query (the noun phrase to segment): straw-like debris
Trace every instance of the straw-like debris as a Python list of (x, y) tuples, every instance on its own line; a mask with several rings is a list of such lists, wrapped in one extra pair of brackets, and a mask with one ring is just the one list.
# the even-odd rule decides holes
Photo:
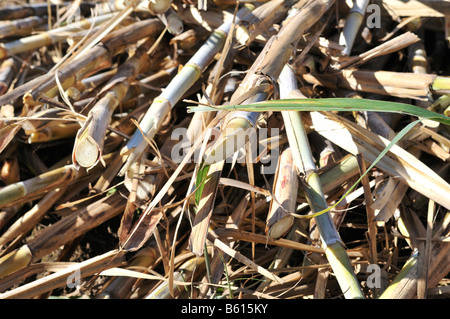
[(0, 298), (183, 299), (374, 299), (449, 298), (450, 246), (450, 65), (447, 58), (450, 54), (449, 1), (380, 1), (290, 0), (247, 1), (121, 0), (57, 2), (1, 1), (0, 7)]

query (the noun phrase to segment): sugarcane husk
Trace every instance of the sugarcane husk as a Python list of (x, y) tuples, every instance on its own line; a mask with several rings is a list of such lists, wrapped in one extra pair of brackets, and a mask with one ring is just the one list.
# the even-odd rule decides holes
[(240, 253), (235, 250), (231, 248), (225, 243), (221, 241), (213, 231), (208, 232), (208, 240), (216, 247), (231, 257), (236, 259), (246, 265), (254, 269), (259, 273), (265, 277), (279, 283), (283, 283), (283, 280), (266, 269), (258, 265)]
[[(176, 272), (174, 277), (176, 281), (181, 282), (186, 281), (190, 281), (190, 279), (194, 279), (205, 267), (205, 258), (201, 257), (194, 257), (183, 263)], [(152, 290), (151, 293), (146, 296), (145, 299), (171, 299), (177, 297), (181, 292), (182, 288), (178, 286), (177, 292), (175, 296), (171, 296), (170, 290), (168, 286), (168, 282), (164, 281), (159, 285)]]
[(392, 177), (389, 177), (387, 184), (391, 183), (393, 187), (389, 187), (384, 194), (384, 196), (382, 196), (383, 193), (378, 195), (374, 202), (373, 201), (372, 207), (375, 211), (375, 216), (374, 221), (379, 222), (387, 222), (393, 215), (395, 211), (402, 201), (409, 187), (407, 184), (401, 182), (397, 182), (392, 179)]
[(211, 32), (215, 29), (219, 27), (228, 19), (232, 19), (233, 14), (223, 10), (219, 10), (215, 8), (211, 8), (206, 11), (201, 11), (195, 6), (178, 6), (177, 12), (180, 17), (186, 24), (195, 25), (199, 25), (204, 28), (204, 30)]
[(178, 35), (182, 33), (184, 29), (183, 22), (176, 12), (171, 8), (170, 7), (163, 13), (157, 14), (158, 18), (165, 24), (169, 33), (173, 35)]
[(295, 211), (298, 188), (297, 170), (293, 162), (292, 151), (288, 148), (282, 152), (279, 162), (279, 166), (275, 180), (273, 190), (273, 198), (271, 203), (271, 207), (267, 216), (266, 225), (266, 233), (273, 238), (278, 238), (286, 234), (292, 226), (294, 222), (294, 217), (289, 213)]
[(224, 161), (219, 161), (210, 165), (208, 169), (202, 192), (201, 197), (197, 205), (198, 209), (195, 216), (191, 233), (189, 240), (189, 249), (198, 256), (203, 254), (206, 241), (206, 234), (207, 234), (213, 209), (220, 177), (223, 169)]

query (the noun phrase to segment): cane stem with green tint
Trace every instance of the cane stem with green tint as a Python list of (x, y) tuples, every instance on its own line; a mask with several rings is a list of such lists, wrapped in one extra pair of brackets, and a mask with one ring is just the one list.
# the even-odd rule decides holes
[[(129, 156), (126, 163), (119, 173), (122, 176), (128, 168), (143, 152), (146, 148), (147, 144), (144, 138), (144, 133), (147, 139), (152, 139), (160, 128), (165, 117), (188, 90), (199, 78), (204, 68), (212, 61), (214, 57), (222, 48), (225, 42), (227, 35), (230, 31), (232, 21), (227, 21), (212, 33), (206, 42), (192, 57), (188, 62), (173, 79), (159, 97), (155, 99), (139, 124), (141, 128), (136, 131), (121, 152), (121, 154)], [(250, 6), (245, 6), (237, 13), (237, 19), (244, 17), (252, 10)]]
[[(311, 150), (307, 136), (300, 113), (283, 111), (282, 115), (285, 122), (288, 138), (291, 148), (295, 150), (296, 155), (299, 159), (298, 166), (299, 173), (303, 173), (305, 177), (302, 184), (309, 204), (313, 214), (307, 216), (314, 216), (324, 248), (328, 260), (344, 295), (348, 299), (360, 299), (364, 298), (362, 291), (342, 242), (330, 214), (328, 213), (329, 209), (323, 191), (320, 179)], [(297, 88), (297, 84), (294, 72), (287, 64), (281, 72), (279, 80), (281, 98), (293, 95), (303, 97)]]

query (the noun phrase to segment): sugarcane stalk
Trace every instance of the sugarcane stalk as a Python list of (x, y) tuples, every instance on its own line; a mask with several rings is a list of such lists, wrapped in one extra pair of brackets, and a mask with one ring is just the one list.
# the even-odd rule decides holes
[[(370, 189), (369, 180), (368, 176), (364, 175), (361, 181), (364, 191), (364, 196), (366, 205), (367, 221), (368, 228), (369, 248), (369, 260), (370, 264), (377, 264), (377, 251), (376, 242), (377, 228), (374, 220), (375, 214), (373, 207), (372, 193)], [(357, 157), (360, 168), (360, 174), (363, 175), (366, 171), (366, 165), (363, 156), (358, 153)]]
[[(324, 248), (326, 256), (335, 274), (345, 298), (364, 298), (359, 283), (356, 278), (349, 258), (345, 250), (342, 242), (329, 213), (326, 213), (315, 217), (315, 219)], [(298, 112), (291, 112), (290, 117), (296, 114), (299, 125), (292, 129), (288, 137), (292, 145), (297, 145), (301, 160), (298, 164), (298, 170), (304, 173), (305, 177), (302, 183), (309, 204), (313, 212), (320, 211), (328, 207), (323, 191), (322, 186), (310, 148), (302, 120)], [(288, 97), (293, 95), (299, 97), (304, 96), (297, 90), (295, 78), (292, 70), (286, 65), (280, 78), (280, 86), (284, 88), (282, 97)], [(289, 91), (289, 86), (293, 89)], [(283, 95), (287, 93), (287, 96)]]
[(11, 227), (10, 227), (1, 235), (0, 240), (0, 246), (2, 246), (29, 232), (42, 218), (53, 205), (64, 193), (66, 186), (61, 187), (51, 191), (40, 200), (38, 204), (34, 205), (32, 209), (31, 209), (18, 219), (14, 223)]
[(350, 58), (345, 61), (340, 63), (337, 67), (341, 69), (352, 67), (362, 64), (372, 59), (398, 51), (416, 43), (420, 41), (420, 38), (412, 32), (407, 32), (378, 46), (354, 57)]
[(340, 45), (345, 46), (345, 48), (342, 52), (343, 55), (350, 55), (353, 47), (354, 42), (359, 30), (366, 12), (366, 8), (370, 1), (368, 0), (357, 0), (353, 2), (353, 6), (350, 11), (348, 15), (345, 23), (344, 28), (340, 35), (339, 42)]
[(38, 48), (64, 41), (67, 37), (67, 33), (83, 29), (87, 29), (94, 25), (99, 25), (111, 19), (115, 14), (106, 14), (94, 18), (90, 18), (77, 22), (75, 22), (66, 26), (54, 29), (34, 35), (9, 42), (0, 44), (0, 59), (3, 59), (9, 56), (25, 52), (34, 50)]
[(8, 58), (3, 61), (0, 67), (0, 95), (3, 95), (8, 89), (10, 85), (18, 70), (18, 64), (16, 60), (12, 58)]
[[(0, 189), (0, 207), (3, 207), (28, 201), (41, 197), (43, 197), (46, 192), (53, 190), (61, 186), (64, 181), (74, 181), (86, 175), (86, 171), (77, 171), (73, 165), (65, 165), (65, 166), (52, 169), (37, 176), (23, 181), (8, 185)], [(107, 165), (113, 160), (114, 153), (104, 154), (102, 161)]]
[(29, 35), (32, 31), (42, 29), (42, 27), (48, 20), (44, 17), (35, 16), (31, 17), (9, 21), (0, 21), (0, 38), (5, 38), (11, 36), (24, 36)]
[[(84, 78), (88, 77), (101, 69), (110, 66), (111, 62), (111, 57), (125, 50), (131, 44), (135, 43), (141, 39), (160, 33), (163, 29), (162, 23), (157, 19), (150, 19), (134, 23), (111, 33), (92, 48), (87, 51), (82, 57), (78, 57), (75, 64), (75, 62), (62, 66), (57, 72), (60, 81), (63, 89), (73, 86)], [(24, 85), (24, 88), (18, 87), (18, 94), (24, 92), (23, 99), (23, 103), (32, 106), (42, 103), (38, 100), (42, 94), (49, 98), (55, 97), (60, 93), (54, 75), (43, 75), (30, 82), (32, 86), (28, 83)], [(36, 82), (41, 84), (36, 87)], [(12, 96), (14, 92), (10, 92)], [(6, 94), (3, 98), (7, 98)]]
[[(228, 21), (213, 32), (206, 42), (172, 80), (160, 96), (156, 98), (140, 122), (140, 130), (136, 131), (121, 152), (122, 156), (129, 155), (126, 163), (119, 173), (122, 176), (128, 168), (142, 153), (147, 145), (142, 134), (145, 134), (147, 139), (152, 139), (159, 129), (165, 117), (187, 91), (198, 79), (202, 71), (212, 60), (222, 47), (224, 43), (231, 26), (231, 21)], [(248, 14), (250, 10), (247, 6), (239, 11), (237, 19), (242, 18)]]
[(125, 207), (126, 199), (118, 192), (95, 202), (90, 204), (67, 216), (34, 237), (32, 241), (15, 250), (1, 259), (2, 264), (6, 265), (0, 269), (0, 277), (3, 277), (26, 266), (31, 263), (39, 260), (46, 255), (61, 246), (80, 236), (89, 230), (94, 228), (106, 221), (121, 213)]
[(279, 160), (279, 163), (273, 189), (273, 198), (271, 202), (271, 207), (267, 216), (266, 223), (266, 233), (273, 238), (278, 238), (286, 234), (291, 228), (294, 222), (294, 217), (289, 213), (295, 211), (298, 188), (298, 180), (296, 167), (293, 162), (292, 152), (290, 148), (288, 148), (283, 151)]
[[(283, 30), (287, 30), (284, 36), (279, 35), (279, 38), (272, 38), (272, 41), (268, 43), (253, 65), (241, 84), (231, 98), (231, 103), (243, 104), (252, 103), (265, 100), (269, 97), (270, 90), (268, 87), (261, 91), (258, 91), (261, 84), (267, 86), (267, 82), (271, 80), (271, 74), (270, 69), (274, 66), (268, 61), (277, 61), (280, 57), (273, 57), (271, 52), (278, 52), (284, 50), (275, 51), (270, 49), (273, 43), (279, 39), (283, 39), (281, 45), (290, 52), (290, 38), (292, 37), (293, 29), (299, 25), (294, 23), (294, 26), (288, 27), (279, 32), (282, 34)], [(248, 136), (246, 130), (253, 128), (260, 114), (253, 112), (234, 112), (225, 118), (221, 131), (221, 135), (214, 145), (208, 149), (204, 156), (203, 161), (207, 166), (213, 163), (222, 163), (231, 156), (247, 142)], [(321, 4), (311, 10), (315, 13), (314, 10), (325, 10), (326, 4)], [(206, 238), (206, 228), (204, 227), (200, 238)], [(203, 252), (203, 248), (198, 245), (196, 252), (199, 253)], [(206, 224), (205, 218), (199, 219), (205, 221), (201, 225), (205, 226)], [(296, 22), (299, 23), (303, 16), (300, 16)], [(289, 55), (283, 54), (285, 59), (289, 58)], [(306, 17), (312, 12), (307, 10)], [(208, 182), (214, 183), (213, 179)], [(312, 24), (312, 21), (307, 22)]]
[(325, 194), (326, 194), (350, 179), (352, 177), (358, 175), (358, 165), (356, 156), (349, 154), (342, 159), (332, 167), (323, 172), (319, 172), (320, 177), (323, 190)]
[[(50, 13), (52, 16), (56, 15), (57, 9), (63, 6), (69, 6), (72, 2), (64, 2), (59, 4), (45, 3), (32, 3), (24, 5), (9, 5), (4, 7), (0, 9), (0, 20), (12, 20), (21, 19), (32, 16), (38, 16), (40, 17), (45, 16)], [(80, 9), (80, 14), (84, 16), (90, 14), (91, 10), (96, 6), (96, 2), (82, 2), (79, 7)], [(108, 2), (115, 2), (115, 0), (111, 0)]]
[(60, 168), (47, 172), (27, 180), (18, 182), (4, 187), (0, 190), (0, 205), (5, 206), (23, 200), (27, 200), (27, 196), (44, 193), (46, 190), (50, 190), (57, 187), (61, 182), (67, 179), (71, 179), (75, 177), (75, 173), (71, 166), (65, 166)]
[[(174, 280), (180, 282), (190, 281), (191, 277), (196, 275), (204, 269), (205, 265), (205, 259), (202, 257), (194, 257), (182, 264), (174, 274)], [(169, 285), (169, 281), (164, 281), (153, 289), (144, 299), (171, 299), (176, 296), (171, 296)], [(184, 290), (181, 286), (177, 286), (176, 295), (177, 296)]]
[(25, 245), (15, 250), (0, 258), (0, 278), (12, 273), (19, 269), (21, 269), (29, 265), (32, 259), (32, 253), (27, 245)]
[(333, 75), (324, 73), (319, 75), (307, 74), (302, 75), (303, 79), (311, 84), (316, 84), (331, 88), (339, 88), (353, 90), (370, 93), (375, 93), (419, 100), (428, 98), (428, 95), (434, 92), (441, 95), (447, 94), (449, 88), (448, 81), (448, 77), (431, 74), (421, 74), (406, 72), (378, 71), (348, 70), (342, 70), (342, 72), (333, 73)]
[(19, 161), (17, 157), (8, 157), (10, 158), (6, 158), (1, 168), (0, 175), (1, 179), (5, 185), (9, 185), (20, 181), (20, 174)]
[[(51, 291), (58, 288), (66, 286), (70, 281), (73, 285), (75, 280), (79, 280), (99, 273), (104, 270), (116, 267), (120, 265), (124, 262), (124, 253), (116, 250), (112, 250), (100, 255), (81, 262), (66, 266), (65, 269), (60, 270), (19, 287), (0, 294), (0, 299), (30, 299), (41, 294)], [(78, 275), (79, 275), (79, 278), (73, 278)]]
[[(282, 70), (284, 64), (290, 58), (297, 43), (304, 31), (311, 27), (333, 3), (333, 1), (317, 1), (305, 6), (302, 10), (294, 11), (293, 15), (285, 20), (285, 24), (277, 35), (273, 37), (268, 41), (242, 82), (231, 98), (230, 104), (250, 104), (257, 100), (259, 101), (266, 100), (270, 95), (273, 86), (277, 86), (274, 79), (277, 79)], [(209, 162), (220, 155), (225, 159), (232, 155), (235, 151), (244, 145), (246, 139), (238, 139), (238, 143), (226, 143), (230, 140), (233, 141), (237, 133), (248, 128), (253, 127), (256, 121), (259, 116), (253, 112), (232, 112), (224, 121), (224, 133), (221, 137), (224, 141), (221, 143), (217, 143), (214, 149), (212, 149), (205, 161)], [(300, 8), (303, 3), (299, 3)]]
[(438, 1), (432, 0), (418, 1), (414, 0), (406, 3), (402, 1), (398, 0), (375, 0), (374, 3), (378, 5), (382, 6), (387, 9), (387, 12), (381, 10), (382, 14), (386, 14), (398, 16), (416, 16), (419, 12), (421, 17), (443, 17), (450, 13), (450, 4), (446, 1)]
[(75, 84), (74, 88), (75, 88), (81, 92), (90, 91), (96, 88), (109, 80), (117, 73), (117, 69), (114, 69), (96, 74), (86, 78), (83, 78), (82, 80)]
[(54, 141), (71, 137), (75, 137), (77, 132), (80, 128), (80, 125), (77, 123), (57, 123), (53, 125), (27, 133), (28, 137), (27, 142), (30, 144), (37, 143)]
[(73, 161), (74, 165), (90, 168), (97, 164), (102, 154), (107, 128), (111, 121), (112, 115), (116, 108), (126, 95), (127, 91), (138, 74), (148, 66), (148, 57), (147, 52), (154, 43), (153, 39), (148, 40), (139, 47), (136, 53), (120, 66), (117, 72), (105, 86), (107, 88), (102, 91), (103, 96), (94, 106), (89, 113), (88, 118), (84, 125), (78, 132), (73, 151)]
[[(96, 299), (122, 299), (127, 298), (131, 295), (133, 286), (137, 280), (136, 278), (120, 277), (115, 277), (109, 282), (104, 290), (96, 296)], [(127, 264), (126, 269), (145, 272), (145, 271), (154, 264), (157, 258), (157, 253), (155, 249), (151, 247), (144, 247), (134, 255), (131, 259)]]

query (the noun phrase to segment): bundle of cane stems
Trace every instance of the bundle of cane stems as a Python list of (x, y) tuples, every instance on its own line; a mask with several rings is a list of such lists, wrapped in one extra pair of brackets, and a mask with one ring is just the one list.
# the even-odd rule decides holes
[(92, 298), (97, 299), (420, 299), (449, 297), (450, 185), (448, 179), (450, 164), (450, 88), (448, 60), (448, 1), (378, 1), (288, 0), (248, 1), (231, 0), (197, 1), (175, 0), (33, 1), (0, 1), (0, 299)]

